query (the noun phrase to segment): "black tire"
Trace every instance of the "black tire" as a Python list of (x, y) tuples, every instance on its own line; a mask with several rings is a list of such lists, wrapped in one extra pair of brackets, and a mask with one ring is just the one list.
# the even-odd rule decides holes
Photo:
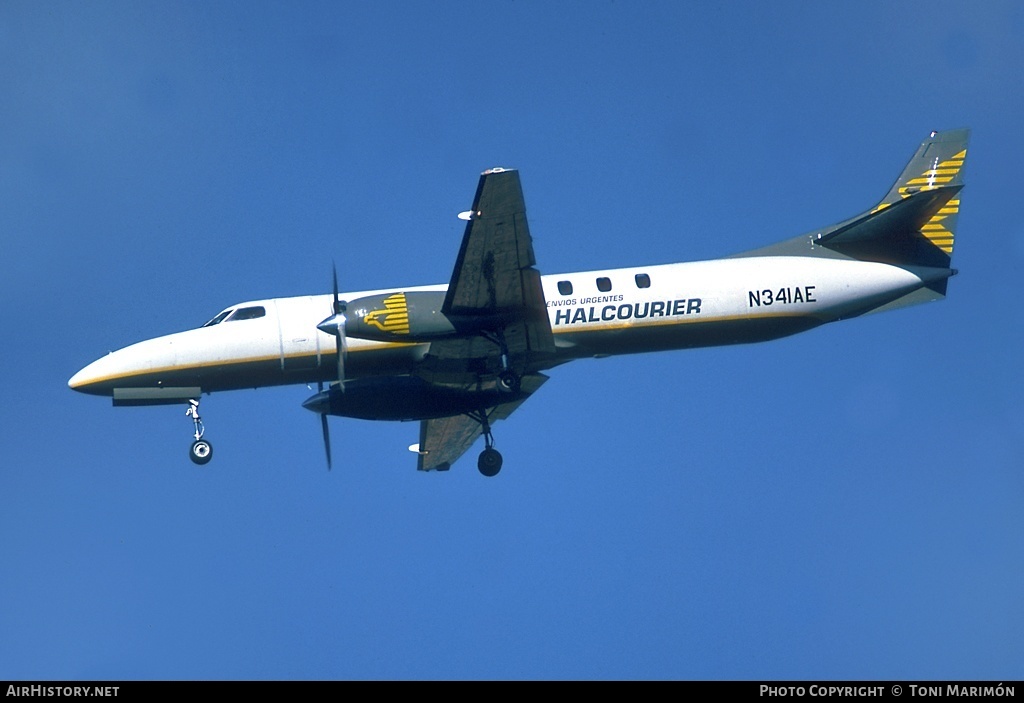
[(488, 477), (492, 477), (498, 474), (503, 464), (503, 459), (501, 454), (496, 450), (492, 448), (485, 448), (478, 457), (478, 468), (481, 474)]
[(189, 455), (192, 462), (198, 465), (204, 465), (212, 459), (213, 453), (212, 445), (206, 440), (201, 439), (194, 442), (191, 447)]

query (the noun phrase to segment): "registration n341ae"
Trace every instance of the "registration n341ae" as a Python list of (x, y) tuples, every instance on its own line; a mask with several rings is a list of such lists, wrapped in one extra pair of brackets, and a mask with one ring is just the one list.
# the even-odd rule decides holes
[(75, 391), (111, 397), (115, 406), (181, 404), (193, 423), (192, 462), (206, 464), (213, 454), (198, 411), (201, 394), (281, 384), (319, 384), (319, 391), (302, 404), (320, 416), (329, 467), (331, 460), (327, 416), (420, 422), (418, 443), (413, 445), (420, 471), (447, 470), (482, 434), (485, 446), (478, 459), (478, 470), (491, 477), (501, 469), (502, 457), (494, 447), (493, 426), (533, 395), (548, 378), (543, 372), (579, 358), (774, 340), (824, 323), (944, 298), (949, 278), (969, 131), (933, 132), (917, 150), (894, 185), (877, 205), (851, 219), (757, 250), (717, 260), (551, 275), (538, 272), (518, 171), (495, 168), (481, 174), (471, 209), (459, 216), (468, 222), (448, 284), (345, 293), (323, 295), (256, 300), (230, 306), (200, 328), (139, 342), (94, 361), (68, 380)]

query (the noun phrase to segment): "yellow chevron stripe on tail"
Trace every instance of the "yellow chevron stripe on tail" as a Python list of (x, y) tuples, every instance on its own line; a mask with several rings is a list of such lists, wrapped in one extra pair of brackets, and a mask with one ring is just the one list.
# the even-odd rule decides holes
[[(914, 192), (933, 190), (950, 183), (957, 178), (965, 161), (967, 150), (963, 149), (950, 159), (939, 162), (916, 178), (910, 180), (906, 185), (899, 188), (900, 195), (904, 197)], [(953, 253), (955, 217), (959, 210), (959, 198), (953, 198), (921, 228), (922, 235), (949, 255)]]
[(922, 227), (921, 232), (926, 238), (949, 255), (953, 255), (954, 231), (950, 228), (954, 225), (959, 208), (959, 199), (952, 199)]
[(920, 192), (948, 189), (950, 199), (919, 229), (922, 236), (947, 255), (952, 255), (954, 245), (957, 217), (960, 205), (959, 192), (963, 185), (963, 170), (967, 153), (968, 130), (953, 130), (940, 133), (933, 132), (929, 139), (923, 142), (887, 195), (872, 212), (878, 212), (903, 199)]

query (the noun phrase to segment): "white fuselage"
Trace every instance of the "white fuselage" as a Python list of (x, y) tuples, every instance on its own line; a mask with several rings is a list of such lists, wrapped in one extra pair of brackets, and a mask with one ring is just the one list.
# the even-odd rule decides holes
[[(557, 351), (552, 366), (574, 358), (759, 341), (785, 336), (828, 322), (867, 313), (948, 275), (948, 270), (910, 268), (861, 261), (788, 256), (741, 258), (542, 276), (542, 284)], [(110, 396), (116, 388), (153, 387), (193, 387), (208, 392), (249, 387), (334, 380), (336, 373), (336, 339), (315, 326), (332, 312), (331, 294), (250, 301), (231, 309), (264, 308), (261, 317), (233, 320), (144, 341), (115, 351), (85, 367), (68, 382), (73, 389)], [(428, 352), (428, 343), (388, 343), (349, 338), (346, 374), (351, 377), (406, 374)], [(341, 297), (349, 300), (390, 290), (343, 293)], [(444, 291), (445, 285), (404, 289), (410, 291)]]

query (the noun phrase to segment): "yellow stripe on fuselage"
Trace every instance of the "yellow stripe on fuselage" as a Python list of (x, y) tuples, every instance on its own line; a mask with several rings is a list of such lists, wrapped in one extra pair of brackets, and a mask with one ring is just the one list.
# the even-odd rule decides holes
[[(91, 378), (86, 382), (71, 385), (71, 389), (76, 389), (99, 385), (148, 375), (173, 373), (186, 373), (210, 368), (240, 366), (273, 362), (279, 363), (283, 360), (294, 360), (333, 357), (335, 352), (315, 353), (278, 354), (236, 358), (216, 361), (192, 363), (185, 365), (172, 365), (140, 370), (124, 374), (112, 374), (97, 378)], [(361, 353), (386, 349), (418, 346), (413, 343), (375, 343), (375, 346), (348, 349), (348, 354)], [(303, 370), (311, 370), (322, 367), (318, 366)]]

